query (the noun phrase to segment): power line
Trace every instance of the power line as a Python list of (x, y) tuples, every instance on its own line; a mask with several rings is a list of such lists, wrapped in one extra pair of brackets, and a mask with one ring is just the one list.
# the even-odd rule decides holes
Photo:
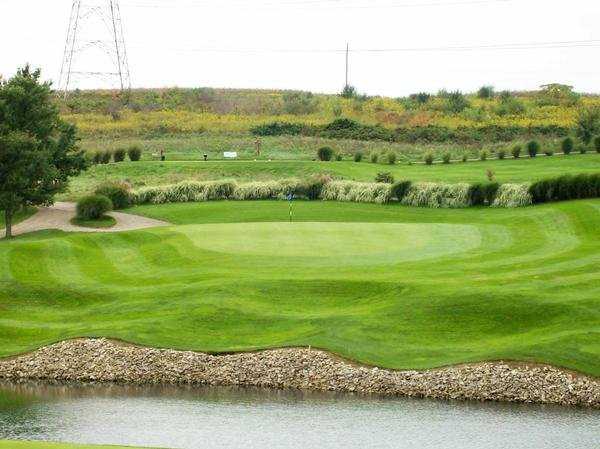
[(194, 3), (180, 4), (168, 3), (130, 2), (123, 2), (122, 7), (134, 8), (161, 9), (200, 8), (230, 8), (233, 6), (241, 8), (257, 9), (268, 8), (274, 8), (279, 9), (291, 7), (301, 7), (314, 6), (320, 9), (373, 9), (396, 8), (446, 7), (455, 6), (471, 6), (510, 3), (515, 0), (463, 0), (441, 1), (432, 1), (424, 3), (416, 3), (396, 2), (380, 4), (342, 4), (343, 0), (298, 0), (290, 2), (264, 3), (253, 4), (246, 2), (231, 2), (214, 4), (206, 3)]
[[(451, 52), (474, 51), (509, 51), (532, 50), (566, 48), (592, 48), (600, 46), (600, 40), (591, 40), (565, 41), (533, 42), (527, 43), (516, 43), (481, 45), (434, 47), (415, 47), (393, 48), (361, 48), (355, 49), (351, 48), (329, 49), (253, 49), (247, 48), (243, 49), (225, 48), (171, 48), (164, 47), (164, 50), (180, 52), (231, 53), (246, 53), (250, 54), (259, 53), (298, 53), (321, 54), (369, 53), (390, 53), (413, 52)], [(134, 46), (136, 48), (151, 48), (144, 46)], [(152, 51), (156, 51), (157, 47), (151, 46)]]

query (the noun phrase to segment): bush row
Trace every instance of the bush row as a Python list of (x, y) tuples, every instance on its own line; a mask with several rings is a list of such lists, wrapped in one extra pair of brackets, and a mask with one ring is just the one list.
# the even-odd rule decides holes
[(461, 127), (453, 128), (433, 125), (408, 127), (400, 127), (395, 129), (389, 129), (379, 125), (367, 125), (348, 119), (337, 119), (327, 125), (315, 125), (281, 122), (274, 122), (257, 126), (251, 129), (252, 134), (263, 136), (297, 135), (316, 136), (327, 138), (361, 140), (380, 140), (393, 142), (414, 143), (444, 143), (448, 142), (467, 143), (509, 141), (534, 135), (553, 137), (566, 137), (572, 130), (567, 127), (553, 125), (541, 126), (505, 126), (491, 125), (479, 127)]
[(97, 151), (90, 154), (90, 159), (93, 164), (107, 164), (111, 162), (111, 160), (117, 163), (122, 162), (128, 157), (130, 161), (135, 162), (141, 160), (142, 154), (142, 149), (137, 146), (133, 146), (127, 149), (117, 149), (113, 151)]
[(533, 197), (529, 190), (529, 185), (519, 184), (475, 183), (476, 184), (416, 183), (405, 181), (394, 183), (372, 183), (331, 180), (324, 178), (315, 178), (306, 181), (294, 179), (287, 180), (238, 184), (233, 181), (219, 181), (201, 182), (191, 181), (170, 185), (143, 188), (130, 193), (130, 204), (156, 204), (186, 202), (199, 202), (215, 200), (255, 200), (286, 199), (292, 195), (296, 199), (370, 203), (383, 204), (391, 202), (399, 202), (405, 205), (420, 207), (445, 208), (461, 208), (473, 206), (516, 207), (531, 205)]
[(558, 177), (545, 179), (534, 183), (529, 187), (529, 193), (532, 197), (534, 203), (542, 203), (552, 201), (556, 201), (577, 199), (596, 198), (600, 197), (600, 172), (593, 174), (565, 175)]

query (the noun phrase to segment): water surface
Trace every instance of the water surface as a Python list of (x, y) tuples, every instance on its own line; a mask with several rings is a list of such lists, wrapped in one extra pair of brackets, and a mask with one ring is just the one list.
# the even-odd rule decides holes
[(416, 399), (374, 397), (343, 394), (227, 388), (201, 388), (51, 385), (39, 383), (12, 384), (0, 382), (0, 439), (25, 439), (97, 444), (131, 445), (189, 449), (238, 448), (256, 449), (275, 448), (289, 449), (304, 448), (358, 448), (533, 449), (596, 449), (600, 447), (600, 412), (595, 410), (548, 406), (468, 402), (450, 402)]

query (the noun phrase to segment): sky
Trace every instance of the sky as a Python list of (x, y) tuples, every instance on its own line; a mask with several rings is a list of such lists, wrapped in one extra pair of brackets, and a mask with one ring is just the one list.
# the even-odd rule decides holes
[[(328, 93), (339, 92), (345, 83), (345, 47), (349, 42), (349, 81), (360, 93), (397, 97), (423, 91), (436, 93), (439, 89), (473, 91), (483, 85), (493, 85), (499, 90), (531, 90), (548, 83), (559, 82), (573, 85), (577, 91), (600, 93), (600, 0), (372, 0), (119, 0), (132, 87), (203, 87), (289, 89)], [(44, 78), (58, 83), (73, 0), (0, 0), (0, 74), (7, 78), (26, 63), (42, 69)], [(73, 66), (74, 72), (115, 72), (114, 64), (98, 46), (112, 43), (109, 27), (93, 14), (79, 22), (79, 40)], [(74, 75), (70, 88), (102, 88), (115, 86), (115, 78)], [(91, 6), (107, 6), (108, 0), (81, 0)]]

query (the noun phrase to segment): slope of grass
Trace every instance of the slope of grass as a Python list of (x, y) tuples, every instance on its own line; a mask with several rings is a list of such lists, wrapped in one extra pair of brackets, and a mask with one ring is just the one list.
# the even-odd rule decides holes
[(498, 182), (527, 182), (550, 176), (571, 173), (600, 172), (600, 154), (579, 155), (513, 159), (455, 163), (449, 165), (437, 164), (430, 166), (419, 164), (408, 165), (404, 164), (388, 165), (365, 162), (357, 163), (348, 161), (336, 162), (292, 161), (236, 161), (194, 162), (190, 161), (166, 162), (129, 162), (95, 166), (77, 178), (73, 179), (70, 191), (63, 198), (73, 199), (91, 191), (100, 183), (110, 180), (126, 180), (136, 186), (167, 184), (187, 180), (208, 180), (230, 178), (243, 181), (254, 180), (267, 180), (294, 177), (305, 178), (319, 173), (323, 173), (342, 178), (363, 181), (372, 181), (378, 172), (391, 171), (397, 180), (461, 182), (483, 181), (487, 180), (487, 169), (492, 170)]
[(494, 359), (512, 359), (545, 362), (600, 376), (600, 200), (589, 200), (514, 210), (440, 210), (324, 202), (297, 202), (294, 206), (295, 223), (288, 223), (288, 205), (282, 202), (224, 202), (137, 207), (133, 212), (172, 221), (171, 227), (116, 234), (70, 234), (43, 232), (0, 244), (0, 357), (21, 353), (53, 342), (74, 337), (113, 337), (149, 346), (206, 351), (239, 351), (286, 346), (318, 346), (358, 361), (390, 368), (429, 368), (444, 365)]
[(44, 442), (22, 441), (0, 441), (0, 449), (136, 449), (131, 447), (115, 446), (108, 446), (86, 445), (76, 444), (54, 443)]

